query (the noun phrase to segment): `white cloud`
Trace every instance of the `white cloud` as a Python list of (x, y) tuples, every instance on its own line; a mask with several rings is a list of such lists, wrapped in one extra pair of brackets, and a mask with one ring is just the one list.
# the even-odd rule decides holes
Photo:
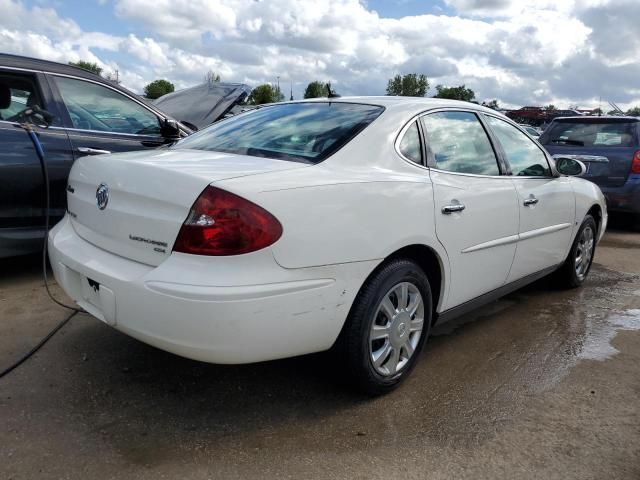
[(310, 80), (331, 81), (342, 94), (383, 94), (387, 79), (397, 73), (426, 73), (432, 84), (465, 85), (474, 89), (479, 100), (497, 98), (510, 105), (541, 103), (595, 105), (599, 96), (624, 105), (640, 103), (636, 81), (640, 54), (640, 43), (634, 14), (638, 0), (539, 0), (530, 3), (517, 0), (445, 0), (457, 14), (419, 15), (395, 19), (382, 17), (359, 0), (119, 0), (105, 4), (121, 19), (136, 26), (136, 34), (114, 36), (107, 28), (97, 33), (82, 30), (82, 18), (66, 18), (50, 8), (27, 8), (18, 0), (0, 0), (0, 50), (61, 61), (84, 59), (96, 61), (108, 71), (118, 69), (125, 84), (139, 92), (151, 80), (165, 77), (181, 88), (199, 82), (210, 68), (227, 80), (251, 83), (273, 82), (278, 75), (284, 85), (294, 80), (297, 98)]

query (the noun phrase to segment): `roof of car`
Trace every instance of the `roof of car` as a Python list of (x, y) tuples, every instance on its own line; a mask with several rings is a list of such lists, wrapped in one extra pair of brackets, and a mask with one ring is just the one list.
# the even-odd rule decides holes
[(286, 103), (318, 102), (357, 103), (382, 106), (386, 108), (401, 108), (405, 110), (415, 110), (417, 113), (428, 109), (443, 108), (459, 108), (472, 109), (497, 114), (502, 117), (504, 115), (495, 110), (470, 102), (437, 98), (397, 96), (340, 96), (342, 97), (326, 98), (304, 99)]
[(105, 79), (94, 73), (79, 67), (51, 61), (16, 55), (0, 53), (0, 66), (12, 67), (40, 71), (47, 71), (47, 72), (64, 74), (76, 76), (94, 80), (100, 80), (105, 81)]
[(0, 67), (8, 67), (66, 75), (82, 78), (108, 84), (112, 88), (119, 90), (123, 93), (130, 96), (135, 96), (137, 100), (145, 104), (150, 108), (159, 112), (161, 111), (145, 98), (132, 92), (115, 82), (111, 82), (103, 77), (92, 72), (76, 66), (45, 60), (10, 54), (0, 53)]
[(579, 116), (557, 117), (552, 120), (555, 121), (591, 121), (595, 122), (599, 121), (616, 122), (628, 122), (633, 121), (637, 122), (640, 121), (640, 117), (629, 116), (621, 115), (603, 115), (599, 116), (593, 115), (588, 116)]

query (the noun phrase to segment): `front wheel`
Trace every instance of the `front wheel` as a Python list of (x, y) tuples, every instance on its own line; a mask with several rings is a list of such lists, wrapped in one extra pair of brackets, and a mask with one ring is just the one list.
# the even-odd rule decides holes
[(595, 220), (591, 215), (587, 215), (583, 221), (568, 256), (563, 265), (557, 273), (556, 278), (560, 287), (571, 288), (575, 288), (583, 284), (590, 270), (595, 250), (597, 234), (597, 226)]
[(361, 390), (369, 394), (378, 395), (391, 391), (407, 376), (414, 366), (430, 330), (432, 311), (432, 301), (430, 285), (427, 277), (420, 267), (410, 260), (396, 259), (384, 265), (368, 279), (357, 296), (339, 340), (339, 352), (343, 357), (350, 377)]

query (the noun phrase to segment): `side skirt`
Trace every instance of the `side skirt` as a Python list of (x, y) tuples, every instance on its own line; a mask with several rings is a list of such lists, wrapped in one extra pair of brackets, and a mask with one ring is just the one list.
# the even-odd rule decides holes
[(550, 267), (517, 280), (508, 284), (502, 286), (494, 290), (438, 314), (434, 324), (440, 324), (448, 321), (470, 312), (484, 305), (500, 298), (529, 284), (552, 273), (563, 265), (562, 264)]

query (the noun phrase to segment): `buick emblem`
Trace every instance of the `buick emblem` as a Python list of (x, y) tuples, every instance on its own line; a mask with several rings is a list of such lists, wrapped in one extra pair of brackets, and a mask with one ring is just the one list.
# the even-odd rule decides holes
[(104, 210), (108, 204), (109, 198), (109, 186), (105, 183), (101, 183), (98, 187), (96, 191), (96, 202), (97, 206), (100, 210)]

